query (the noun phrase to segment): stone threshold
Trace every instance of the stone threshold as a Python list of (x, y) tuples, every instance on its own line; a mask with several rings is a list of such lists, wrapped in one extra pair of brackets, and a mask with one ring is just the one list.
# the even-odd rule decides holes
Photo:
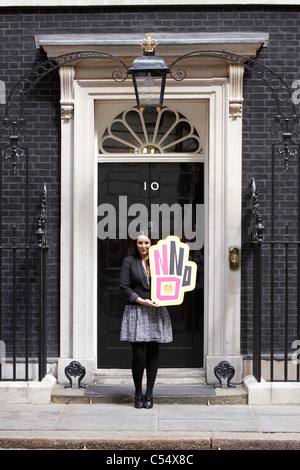
[[(156, 404), (204, 404), (208, 405), (219, 404), (248, 404), (247, 391), (240, 385), (230, 389), (226, 387), (215, 389), (213, 385), (156, 385), (154, 391), (154, 399)], [(57, 384), (52, 391), (51, 400), (53, 403), (74, 404), (84, 403), (88, 404), (105, 403), (133, 403), (134, 393), (132, 385), (87, 385), (86, 388), (66, 388), (61, 384)]]

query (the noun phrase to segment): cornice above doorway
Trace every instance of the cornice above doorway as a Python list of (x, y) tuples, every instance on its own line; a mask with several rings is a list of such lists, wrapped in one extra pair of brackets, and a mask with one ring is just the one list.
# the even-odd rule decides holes
[[(260, 48), (268, 46), (269, 34), (264, 32), (219, 32), (205, 33), (201, 32), (195, 33), (158, 33), (153, 33), (154, 39), (158, 41), (157, 55), (161, 56), (169, 65), (180, 56), (198, 51), (224, 51), (255, 59)], [(46, 53), (49, 59), (65, 54), (82, 51), (101, 52), (120, 58), (129, 68), (135, 58), (141, 55), (140, 43), (145, 34), (140, 32), (133, 34), (71, 34), (37, 35), (34, 39), (37, 48), (42, 48)], [(191, 57), (184, 59), (184, 67), (189, 78), (228, 77), (228, 61), (219, 58), (202, 56), (197, 58)], [(90, 58), (74, 62), (75, 74), (75, 79), (103, 79), (111, 77), (114, 65), (111, 60), (103, 58)]]
[[(264, 32), (235, 32), (197, 33), (161, 33), (157, 32), (154, 37), (158, 42), (158, 54), (164, 57), (177, 57), (185, 53), (202, 50), (225, 50), (249, 57), (254, 58), (261, 47), (266, 47), (268, 43), (269, 34)], [(102, 49), (106, 52), (121, 57), (136, 57), (140, 51), (139, 44), (145, 33), (140, 33), (136, 34), (72, 34), (38, 35), (34, 37), (37, 48), (42, 47), (47, 54), (48, 58), (55, 57), (62, 54), (78, 51), (87, 50), (93, 51)]]

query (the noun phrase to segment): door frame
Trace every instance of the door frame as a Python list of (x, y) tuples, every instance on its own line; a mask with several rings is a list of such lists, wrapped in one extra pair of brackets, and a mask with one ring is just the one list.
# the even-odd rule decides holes
[[(62, 249), (61, 272), (61, 356), (58, 362), (58, 378), (60, 383), (65, 383), (64, 368), (71, 360), (79, 360), (86, 368), (86, 383), (93, 381), (97, 360), (97, 188), (97, 138), (95, 116), (95, 105), (97, 101), (110, 102), (112, 107), (122, 100), (130, 105), (134, 105), (134, 92), (130, 83), (117, 84), (110, 80), (96, 80), (80, 79), (73, 81), (74, 99), (74, 119), (62, 121), (62, 190), (61, 243)], [(242, 372), (240, 349), (240, 271), (230, 271), (228, 265), (228, 249), (231, 245), (240, 247), (241, 233), (241, 151), (242, 121), (240, 117), (230, 115), (230, 93), (232, 87), (230, 77), (194, 79), (186, 79), (184, 85), (170, 82), (166, 86), (165, 103), (175, 100), (187, 103), (197, 100), (205, 100), (209, 107), (208, 151), (206, 169), (206, 200), (205, 289), (204, 344), (204, 365), (208, 384), (215, 381), (213, 370), (220, 360), (229, 359), (236, 369), (236, 383)], [(61, 80), (65, 74), (62, 69)]]

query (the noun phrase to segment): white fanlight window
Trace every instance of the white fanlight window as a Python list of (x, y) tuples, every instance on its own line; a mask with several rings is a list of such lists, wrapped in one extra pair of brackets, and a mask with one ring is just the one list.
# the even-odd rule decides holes
[(182, 153), (202, 154), (203, 146), (199, 135), (193, 124), (184, 116), (179, 112), (170, 108), (166, 107), (158, 111), (154, 109), (145, 109), (141, 112), (136, 108), (131, 108), (117, 115), (105, 130), (99, 141), (99, 154), (122, 154), (126, 153), (147, 154)]

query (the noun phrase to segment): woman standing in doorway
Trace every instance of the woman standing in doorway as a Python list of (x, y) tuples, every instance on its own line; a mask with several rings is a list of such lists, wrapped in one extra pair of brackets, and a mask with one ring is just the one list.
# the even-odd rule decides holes
[[(167, 343), (173, 341), (172, 328), (169, 313), (165, 307), (160, 307), (151, 300), (151, 284), (148, 253), (151, 243), (151, 239), (149, 234), (140, 234), (137, 239), (132, 242), (133, 254), (124, 259), (120, 277), (120, 285), (121, 291), (126, 295), (127, 303), (123, 315), (120, 337), (120, 341), (130, 341), (132, 348), (132, 373), (135, 389), (135, 408), (152, 408), (153, 404), (153, 390), (158, 368), (159, 350), (159, 343)], [(147, 385), (145, 397), (143, 397), (142, 390), (142, 380), (145, 367), (146, 369)]]

